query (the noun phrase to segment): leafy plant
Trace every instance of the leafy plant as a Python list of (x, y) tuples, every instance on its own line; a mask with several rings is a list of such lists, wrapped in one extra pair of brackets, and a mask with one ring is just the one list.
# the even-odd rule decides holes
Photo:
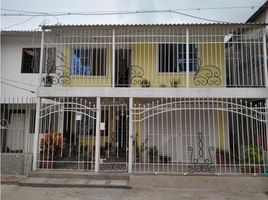
[(63, 149), (63, 147), (65, 143), (63, 136), (63, 134), (55, 132), (53, 133), (45, 133), (42, 138), (40, 144), (40, 149), (41, 155), (45, 156), (46, 158), (44, 159), (48, 160), (52, 158), (57, 159), (60, 155), (60, 153)]
[(246, 163), (257, 164), (262, 164), (263, 162), (263, 149), (257, 146), (249, 146), (249, 147), (245, 153), (245, 159)]
[(177, 88), (179, 86), (180, 82), (180, 80), (178, 79), (171, 79), (170, 82), (171, 87), (173, 87)]
[(136, 145), (136, 156), (138, 156), (144, 152), (145, 150), (144, 143), (143, 143), (139, 146), (140, 145)]
[(161, 84), (160, 87), (168, 87), (164, 84)]
[(150, 81), (146, 79), (142, 79), (141, 83), (141, 87), (150, 87), (151, 85)]
[(53, 77), (49, 75), (45, 75), (47, 76), (43, 77), (44, 85), (46, 87), (51, 87), (53, 83)]
[(149, 147), (149, 158), (157, 158), (158, 154), (158, 150), (156, 146), (152, 147)]

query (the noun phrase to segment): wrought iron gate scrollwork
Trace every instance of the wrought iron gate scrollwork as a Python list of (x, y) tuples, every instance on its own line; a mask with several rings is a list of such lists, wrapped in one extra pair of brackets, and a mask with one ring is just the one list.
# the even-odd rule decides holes
[(119, 79), (124, 79), (126, 77), (128, 79), (128, 83), (133, 85), (134, 86), (141, 86), (144, 78), (144, 70), (142, 66), (136, 65), (131, 65), (127, 67), (120, 71), (119, 75)]
[(216, 85), (220, 85), (222, 81), (221, 78), (221, 71), (219, 67), (212, 65), (208, 65), (200, 67), (194, 75), (193, 81), (195, 86), (202, 86), (209, 85), (207, 86)]
[(105, 171), (123, 171), (127, 170), (127, 168), (126, 159), (124, 158), (108, 158), (103, 160), (103, 163), (100, 164), (100, 170)]
[(70, 85), (71, 83), (70, 70), (71, 69), (65, 66), (57, 66), (55, 67), (47, 67), (50, 69), (47, 73), (43, 78), (42, 82), (43, 82), (45, 86), (58, 85)]
[(188, 172), (191, 173), (200, 172), (204, 172), (215, 173), (216, 169), (215, 166), (212, 166), (212, 160), (211, 151), (215, 150), (214, 149), (212, 146), (208, 147), (208, 158), (205, 158), (204, 151), (203, 133), (199, 131), (198, 136), (198, 153), (197, 158), (194, 159), (193, 156), (193, 151), (194, 151), (193, 147), (188, 147), (188, 151), (190, 151), (191, 152), (190, 157), (190, 161), (191, 165), (189, 166), (188, 167)]
[(137, 65), (131, 65), (130, 68), (129, 78), (132, 85), (141, 85), (142, 83), (142, 81), (144, 78), (143, 79), (144, 75), (144, 70), (141, 66)]

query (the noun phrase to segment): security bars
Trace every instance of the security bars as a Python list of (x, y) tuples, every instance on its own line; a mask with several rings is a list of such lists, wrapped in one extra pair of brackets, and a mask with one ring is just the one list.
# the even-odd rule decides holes
[(262, 25), (249, 25), (181, 26), (168, 26), (102, 27), (83, 27), (79, 29), (69, 28), (60, 29), (55, 28), (45, 32), (44, 42), (43, 86), (59, 86), (68, 87), (72, 86), (81, 87), (175, 87), (264, 87), (266, 78), (264, 65), (266, 56), (263, 51), (266, 47), (264, 29)]

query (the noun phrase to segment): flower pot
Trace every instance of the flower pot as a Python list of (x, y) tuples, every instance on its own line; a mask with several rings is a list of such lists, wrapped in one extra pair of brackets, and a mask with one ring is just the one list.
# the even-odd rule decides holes
[(84, 170), (91, 170), (91, 163), (84, 163)]
[(42, 161), (40, 164), (40, 168), (45, 169), (53, 169), (53, 162), (51, 161)]
[(229, 156), (227, 155), (221, 154), (217, 154), (216, 157), (216, 163), (219, 164), (229, 164)]
[(242, 167), (241, 168), (241, 172), (244, 173), (264, 173), (264, 166), (254, 166), (256, 167), (252, 166), (244, 166)]
[(141, 161), (141, 159), (137, 157), (135, 161), (137, 162), (135, 163), (140, 163)]

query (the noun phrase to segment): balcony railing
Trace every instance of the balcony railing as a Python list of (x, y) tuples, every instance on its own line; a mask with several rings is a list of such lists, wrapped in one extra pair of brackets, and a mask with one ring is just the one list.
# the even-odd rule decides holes
[(87, 27), (75, 28), (54, 28), (44, 32), (43, 59), (43, 77), (42, 82), (44, 86), (60, 85), (64, 87), (176, 87), (180, 88), (191, 87), (265, 87), (267, 76), (267, 63), (265, 30), (263, 25), (228, 25), (202, 26), (139, 26), (135, 27), (129, 26), (119, 26), (112, 28)]

